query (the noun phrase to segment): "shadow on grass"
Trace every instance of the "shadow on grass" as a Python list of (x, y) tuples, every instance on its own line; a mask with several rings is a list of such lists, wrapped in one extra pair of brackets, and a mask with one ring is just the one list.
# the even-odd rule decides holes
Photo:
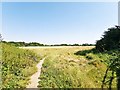
[(78, 51), (73, 54), (78, 55), (80, 55), (85, 56), (90, 53), (95, 54), (100, 54), (98, 53), (105, 54), (114, 55), (115, 53), (119, 53), (120, 51), (119, 49), (116, 49), (108, 51), (107, 50), (103, 52), (98, 51), (96, 48), (92, 48), (94, 49), (86, 50)]
[[(95, 49), (87, 50), (79, 51), (73, 54), (77, 55), (81, 55), (84, 56), (89, 60), (98, 59), (98, 60), (90, 63), (88, 64), (91, 64), (98, 68), (98, 67), (102, 65), (102, 64), (99, 63), (99, 60), (101, 61), (102, 62), (106, 63), (106, 59), (107, 61), (107, 68), (104, 73), (105, 73), (103, 77), (102, 84), (101, 82), (101, 86), (102, 90), (107, 84), (109, 89), (109, 90), (113, 90), (111, 89), (113, 84), (111, 83), (113, 83), (113, 79), (118, 77), (120, 77), (120, 66), (119, 68), (120, 64), (120, 49), (115, 49), (107, 51), (107, 50), (103, 52), (98, 51), (94, 48)], [(119, 89), (116, 90), (120, 90), (120, 83), (120, 79), (118, 78), (116, 83), (116, 87), (119, 88)], [(102, 57), (98, 54), (103, 54)], [(114, 73), (116, 73), (116, 77), (115, 78)], [(96, 58), (97, 55), (99, 58)], [(93, 55), (94, 54), (96, 55)]]
[(86, 56), (88, 53), (92, 53), (95, 54), (100, 53), (94, 48), (90, 50), (87, 50), (79, 51), (73, 54), (78, 55)]

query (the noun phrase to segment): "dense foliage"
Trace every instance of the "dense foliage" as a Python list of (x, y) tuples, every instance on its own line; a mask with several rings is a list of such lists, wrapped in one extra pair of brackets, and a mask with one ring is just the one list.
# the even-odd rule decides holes
[[(109, 89), (111, 89), (112, 88), (113, 80), (116, 80), (116, 86), (118, 90), (120, 89), (120, 52), (117, 50), (112, 50), (114, 51), (109, 51), (107, 52), (111, 57), (108, 58), (107, 68), (102, 82), (102, 87), (103, 89), (104, 85), (108, 84), (109, 85)], [(107, 80), (108, 75), (108, 73), (111, 73), (111, 75)]]
[(13, 41), (9, 42), (3, 41), (1, 42), (9, 44), (20, 47), (25, 46), (44, 46), (46, 45), (42, 44), (35, 42), (25, 43), (27, 42), (15, 42)]
[(103, 37), (99, 40), (97, 41), (96, 45), (96, 49), (99, 51), (106, 51), (115, 49), (119, 49), (120, 47), (120, 27), (119, 26), (115, 26), (117, 27), (109, 28), (108, 31), (105, 31)]
[[(111, 90), (111, 86), (114, 78), (116, 78), (117, 83), (116, 85), (118, 89), (119, 90), (120, 88), (120, 26), (115, 26), (117, 27), (109, 28), (108, 31), (105, 31), (103, 37), (99, 40), (97, 41), (96, 46), (96, 50), (100, 51), (98, 52), (103, 52), (107, 53), (113, 57), (108, 58), (109, 62), (107, 64), (109, 65), (107, 65), (108, 67), (106, 71), (105, 75), (103, 79), (103, 82), (102, 89), (105, 83), (106, 85), (106, 79), (108, 72), (111, 72), (111, 78), (110, 76), (108, 81), (107, 82), (109, 83), (109, 87)], [(115, 74), (117, 75), (114, 75)]]
[(2, 64), (2, 88), (22, 88), (26, 87), (26, 86), (29, 82), (29, 77), (34, 73), (37, 71), (36, 65), (37, 63), (40, 59), (40, 57), (39, 57), (34, 53), (28, 50), (26, 50), (20, 49), (12, 45), (9, 45), (5, 43), (1, 43), (2, 45), (2, 62), (1, 60)]

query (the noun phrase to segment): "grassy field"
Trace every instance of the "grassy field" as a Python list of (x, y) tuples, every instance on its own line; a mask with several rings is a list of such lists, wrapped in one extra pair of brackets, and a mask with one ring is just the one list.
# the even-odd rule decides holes
[[(93, 46), (83, 46), (71, 47), (67, 46), (69, 47), (57, 47), (37, 48), (39, 47), (35, 48), (33, 47), (28, 49), (35, 51), (40, 57), (46, 57), (46, 58), (43, 65), (41, 74), (39, 78), (40, 79), (39, 86), (37, 87), (44, 88), (79, 88), (77, 87), (84, 88), (97, 88), (101, 87), (103, 77), (106, 69), (106, 65), (103, 60), (105, 60), (108, 58), (104, 55), (98, 54), (94, 55), (93, 53), (89, 53), (85, 54), (84, 50), (89, 50), (95, 47)], [(77, 53), (82, 53), (81, 55)]]

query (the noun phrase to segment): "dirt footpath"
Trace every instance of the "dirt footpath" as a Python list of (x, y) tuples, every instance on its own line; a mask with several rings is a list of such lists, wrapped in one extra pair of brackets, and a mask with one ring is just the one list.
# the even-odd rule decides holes
[(44, 57), (41, 61), (40, 59), (40, 61), (36, 66), (38, 70), (37, 71), (37, 72), (30, 77), (30, 81), (31, 83), (25, 88), (37, 88), (39, 80), (38, 78), (40, 77), (42, 65), (45, 59)]

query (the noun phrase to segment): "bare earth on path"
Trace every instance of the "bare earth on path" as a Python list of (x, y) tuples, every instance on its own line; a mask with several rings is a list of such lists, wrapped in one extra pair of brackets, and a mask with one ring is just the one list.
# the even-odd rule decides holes
[(38, 70), (37, 71), (37, 72), (30, 77), (30, 84), (26, 86), (28, 87), (26, 88), (37, 88), (39, 80), (38, 77), (40, 76), (42, 65), (44, 61), (45, 58), (44, 58), (41, 60), (40, 61), (36, 66)]

